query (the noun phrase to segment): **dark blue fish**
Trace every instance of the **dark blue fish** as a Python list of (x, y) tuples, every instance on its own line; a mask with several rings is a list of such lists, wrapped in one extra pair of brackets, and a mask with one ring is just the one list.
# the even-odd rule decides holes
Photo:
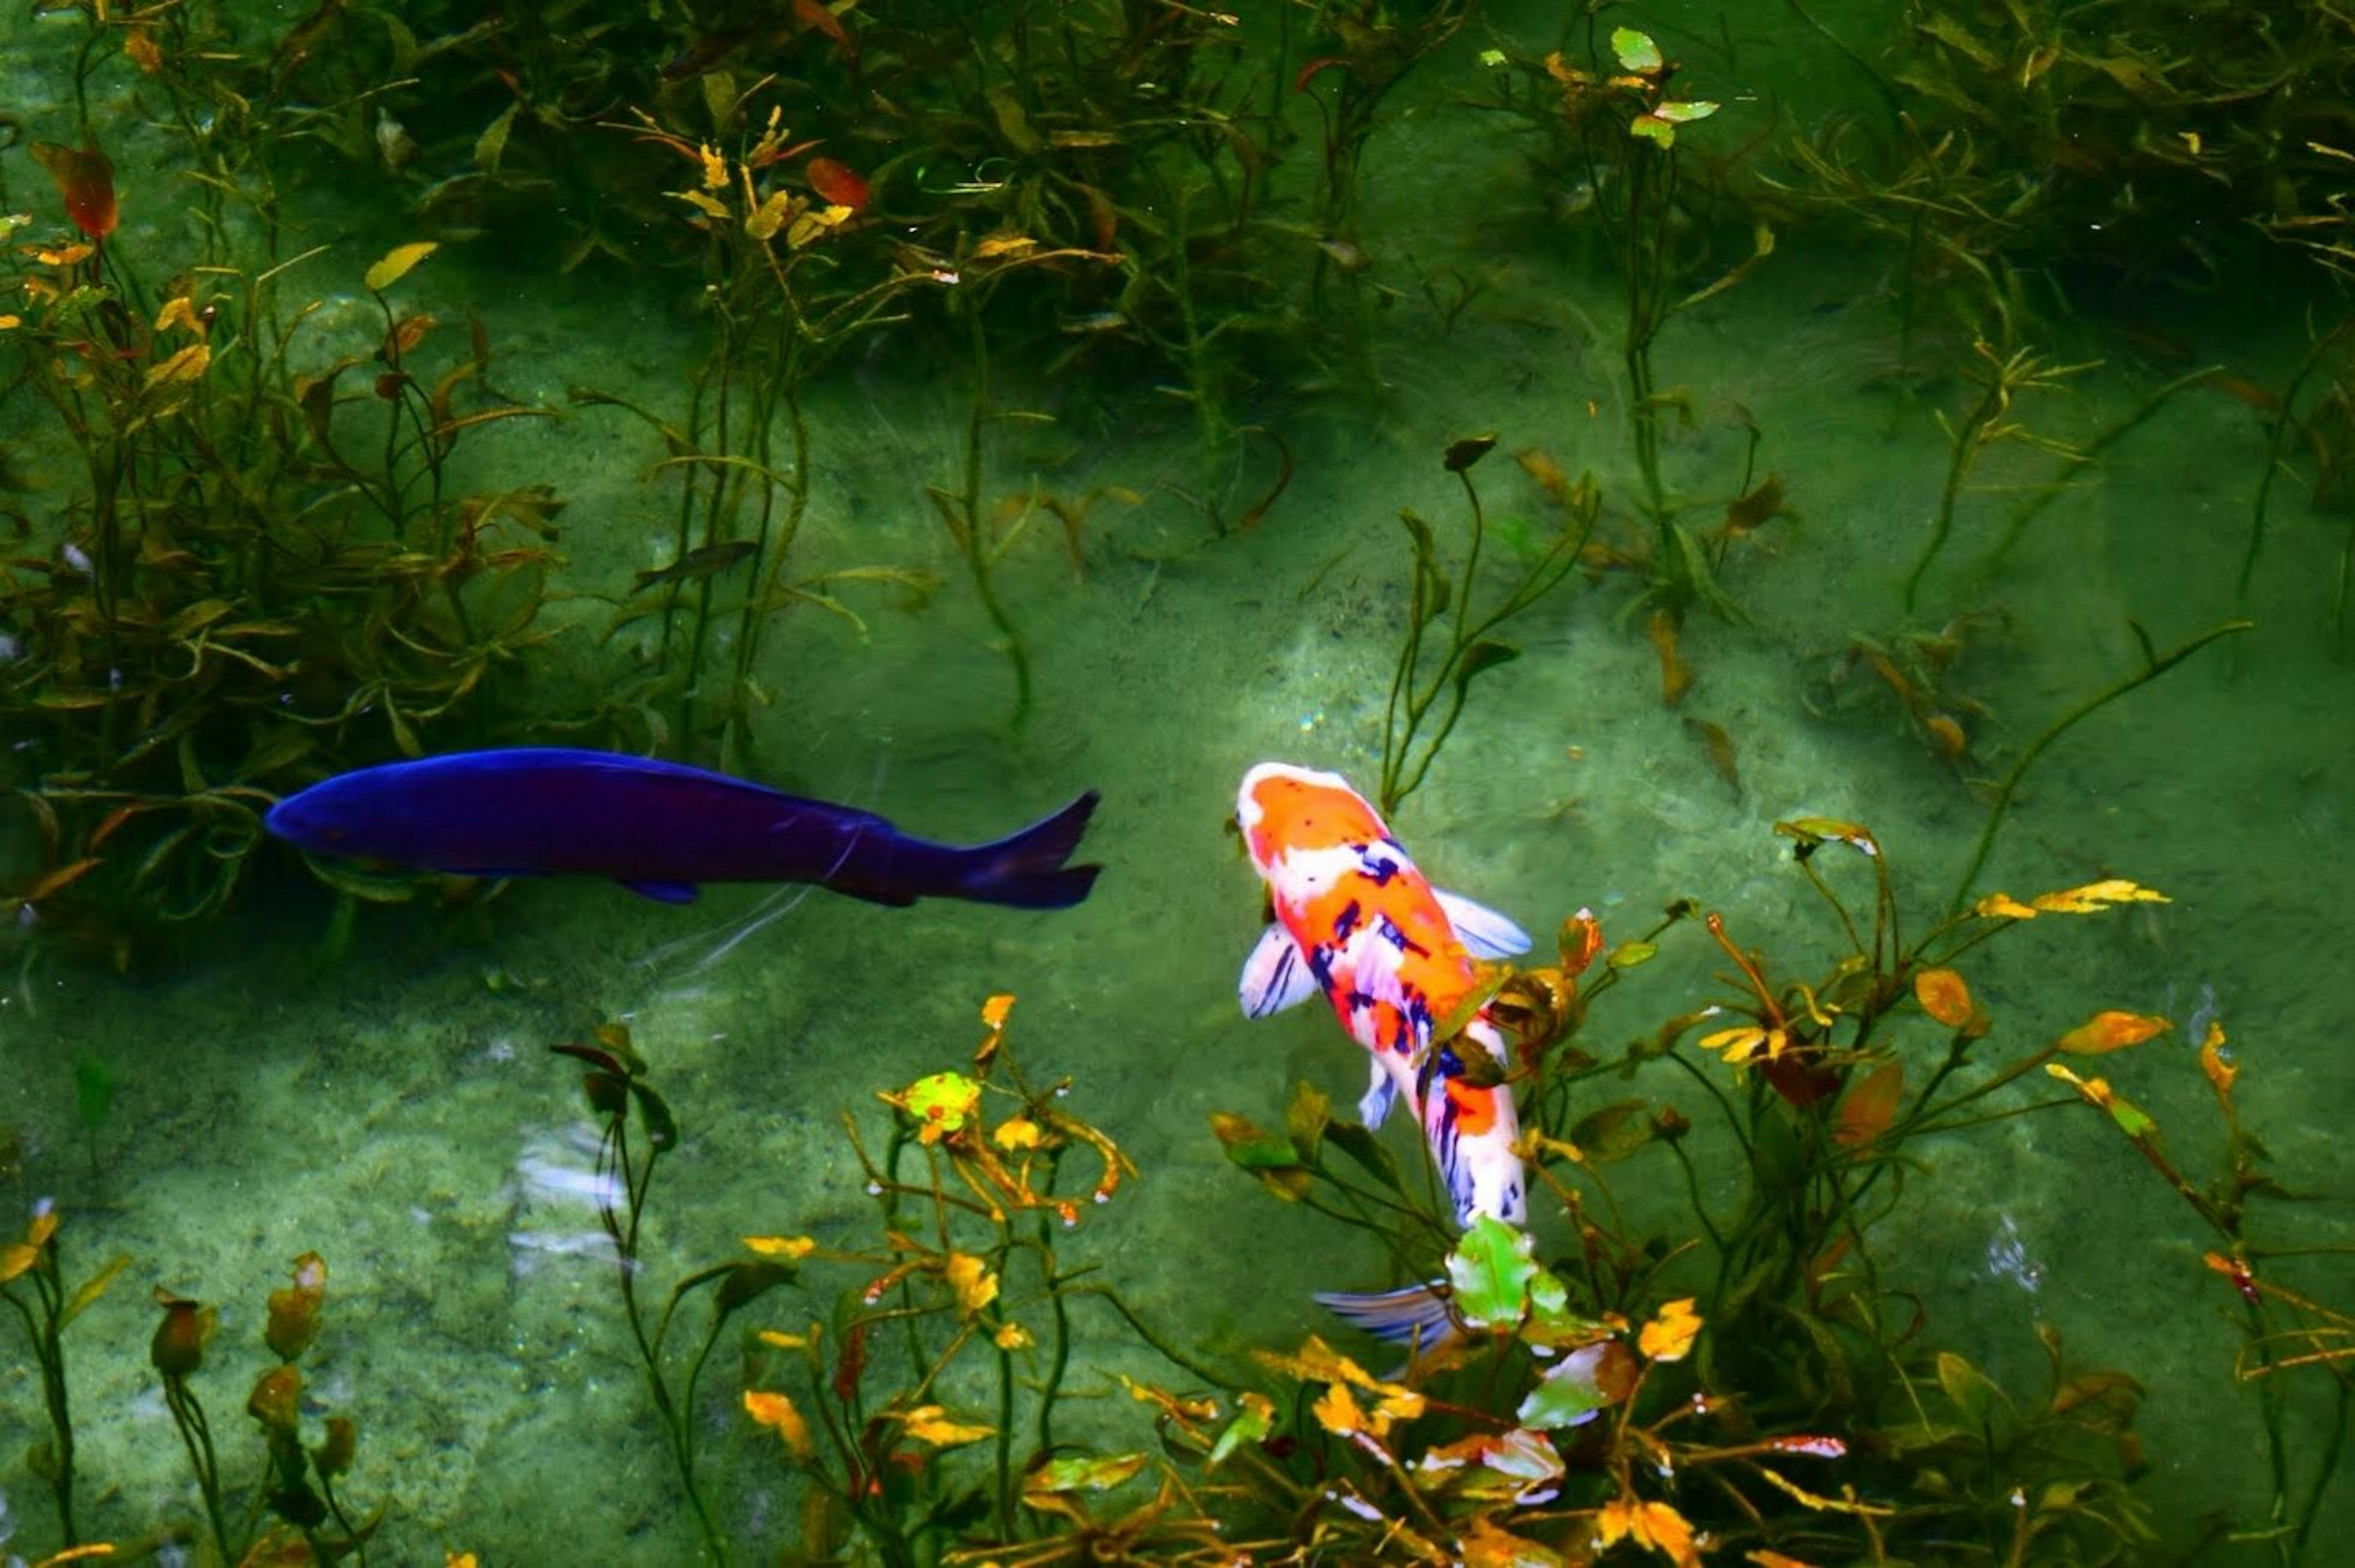
[(333, 777), (283, 799), (267, 814), (267, 829), (309, 853), (364, 858), (458, 874), (486, 876), (573, 874), (608, 877), (645, 896), (669, 902), (689, 902), (704, 881), (799, 881), (889, 906), (936, 896), (1036, 909), (1068, 908), (1086, 898), (1101, 867), (1068, 865), (1099, 798), (1092, 790), (1035, 825), (993, 843), (964, 848), (909, 837), (874, 813), (781, 793), (735, 777), (673, 763), (582, 749), (514, 749), (455, 753), (368, 768)]

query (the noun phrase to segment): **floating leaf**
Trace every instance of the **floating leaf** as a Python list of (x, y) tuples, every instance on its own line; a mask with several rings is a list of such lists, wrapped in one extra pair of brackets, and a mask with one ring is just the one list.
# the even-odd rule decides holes
[(364, 276), (364, 284), (371, 293), (379, 293), (389, 287), (438, 249), (438, 241), (420, 241), (396, 247), (368, 269)]
[(1967, 987), (1957, 973), (1950, 968), (1935, 967), (1918, 971), (1913, 978), (1914, 996), (1926, 1013), (1938, 1022), (1958, 1029), (1969, 1023), (1973, 1015), (1973, 1004)]
[(2158, 1017), (2106, 1009), (2094, 1015), (2091, 1019), (2062, 1037), (2056, 1043), (2059, 1050), (2073, 1054), (2099, 1054), (2139, 1044), (2161, 1033), (2170, 1027), (2169, 1020)]
[(1856, 1147), (1874, 1142), (1889, 1126), (1904, 1093), (1902, 1062), (1891, 1058), (1860, 1080), (1851, 1083), (1835, 1112), (1832, 1133), (1835, 1141), (1845, 1147)]
[(1703, 1322), (1693, 1310), (1694, 1298), (1681, 1298), (1665, 1303), (1639, 1333), (1638, 1349), (1648, 1360), (1663, 1362), (1683, 1360), (1689, 1353)]
[(1447, 1256), (1446, 1268), (1454, 1291), (1455, 1306), (1466, 1323), (1475, 1328), (1512, 1327), (1518, 1324), (1529, 1307), (1531, 1284), (1541, 1271), (1534, 1259), (1533, 1238), (1489, 1214), (1478, 1215)]

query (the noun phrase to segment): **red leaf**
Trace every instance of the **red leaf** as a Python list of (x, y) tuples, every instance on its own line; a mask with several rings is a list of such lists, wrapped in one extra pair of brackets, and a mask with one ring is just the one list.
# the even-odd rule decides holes
[(869, 200), (871, 192), (868, 181), (845, 164), (826, 156), (811, 157), (805, 168), (805, 176), (812, 188), (827, 202), (857, 210), (862, 209)]

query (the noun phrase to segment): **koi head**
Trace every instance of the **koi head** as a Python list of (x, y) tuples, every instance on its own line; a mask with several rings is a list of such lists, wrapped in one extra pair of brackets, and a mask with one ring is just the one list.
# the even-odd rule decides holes
[(1382, 841), (1390, 835), (1378, 811), (1337, 774), (1277, 763), (1263, 763), (1247, 772), (1239, 793), (1236, 818), (1252, 861), (1263, 877), (1273, 881), (1287, 857)]

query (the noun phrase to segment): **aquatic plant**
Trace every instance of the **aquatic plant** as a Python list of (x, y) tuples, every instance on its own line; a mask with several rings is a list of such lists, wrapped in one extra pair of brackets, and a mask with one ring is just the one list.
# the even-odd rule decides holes
[(66, 1288), (55, 1239), (60, 1220), (55, 1207), (45, 1202), (34, 1211), (22, 1239), (0, 1248), (0, 1296), (20, 1317), (39, 1371), (43, 1403), (50, 1435), (29, 1455), (31, 1468), (48, 1481), (55, 1502), (61, 1541), (69, 1548), (81, 1541), (75, 1511), (76, 1448), (63, 1331), (105, 1292), (131, 1260), (127, 1254), (118, 1255), (69, 1293)]
[[(482, 397), (492, 349), (479, 322), (453, 358), (428, 369), (432, 315), (396, 310), (390, 292), (435, 249), (429, 241), (395, 248), (358, 278), (379, 327), (343, 326), (345, 353), (314, 360), (324, 301), (284, 304), (286, 278), (321, 251), (257, 270), (215, 250), (220, 232), (151, 300), (114, 221), (118, 198), (105, 155), (90, 147), (48, 160), (61, 205), (82, 238), (8, 246), (0, 273), (27, 302), (0, 327), (11, 393), (44, 414), (47, 437), (77, 458), (85, 484), (37, 528), (43, 552), (0, 559), (0, 624), (13, 656), (0, 669), (0, 719), (14, 739), (5, 779), (24, 806), (34, 855), (8, 893), (55, 932), (124, 963), (137, 944), (217, 915), (234, 894), (270, 800), (323, 766), (422, 750), (421, 732), (462, 719), (482, 723), (516, 654), (535, 645), (560, 500), (546, 485), (462, 494), (451, 464), (468, 431), (547, 411)], [(346, 377), (367, 367), (367, 389), (346, 389)], [(30, 220), (0, 220), (11, 236)]]
[[(1450, 570), (1432, 527), (1410, 507), (1400, 512), (1412, 549), (1408, 611), (1384, 713), (1379, 799), (1385, 816), (1420, 786), (1461, 715), (1473, 678), (1518, 657), (1518, 648), (1492, 635), (1550, 594), (1580, 561), (1600, 513), (1600, 493), (1591, 475), (1565, 489), (1552, 536), (1524, 549), (1512, 588), (1493, 603), (1474, 604), (1489, 526), (1470, 471), (1496, 444), (1492, 434), (1454, 442), (1444, 453), (1443, 465), (1461, 484), (1467, 504), (1469, 536), (1460, 565)], [(1444, 625), (1445, 647), (1426, 646), (1426, 637)]]
[[(2111, 1560), (2150, 1539), (2126, 1482), (2137, 1462), (2126, 1430), (2139, 1390), (2124, 1373), (2078, 1369), (2051, 1342), (2052, 1382), (2041, 1397), (2002, 1392), (1959, 1354), (1931, 1349), (1915, 1302), (1882, 1282), (1875, 1251), (1911, 1191), (1916, 1140), (2071, 1104), (2019, 1104), (1995, 1098), (2053, 1064), (2148, 1040), (2167, 1021), (2108, 1009), (2057, 1039), (2000, 1048), (1996, 1020), (1962, 977), (1970, 953), (2022, 923), (2159, 899), (2152, 891), (2115, 879), (2021, 901), (1995, 893), (1910, 935), (1883, 845), (1864, 827), (1812, 817), (1776, 825), (1831, 918), (1834, 954), (1808, 973), (1742, 946), (1721, 915), (1680, 900), (1650, 930), (1611, 945), (1583, 911), (1563, 925), (1557, 963), (1540, 968), (1494, 967), (1479, 996), (1512, 1042), (1524, 1158), (1569, 1227), (1559, 1243), (1486, 1220), (1455, 1236), (1427, 1180), (1403, 1174), (1379, 1142), (1303, 1085), (1276, 1134), (1229, 1115), (1215, 1119), (1230, 1157), (1281, 1199), (1306, 1204), (1378, 1238), (1393, 1278), (1435, 1282), (1450, 1328), (1401, 1373), (1376, 1375), (1313, 1338), (1299, 1352), (1262, 1358), (1293, 1392), (1253, 1408), (1237, 1442), (1284, 1443), (1283, 1470), (1316, 1488), (1294, 1536), (1329, 1552), (1426, 1561), (1575, 1562), (1627, 1539), (1678, 1564), (1698, 1563), (1701, 1542), (1767, 1562), (1886, 1560), (1971, 1540), (2012, 1561)], [(1721, 991), (1601, 1059), (1579, 1044), (1595, 999), (1654, 958), (1671, 928), (1700, 924), (1732, 965)], [(1663, 1225), (1633, 1223), (1610, 1168), (1640, 1157), (1683, 1187), (1688, 1203)], [(1604, 1078), (1677, 1073), (1707, 1113), (1697, 1121), (1659, 1093), (1593, 1104)], [(1871, 878), (1861, 906), (1817, 860), (1849, 853)], [(1905, 1043), (1926, 1027), (1945, 1036), (1942, 1059)]]
[[(746, 1235), (743, 1256), (686, 1273), (657, 1313), (641, 1307), (642, 1228), (655, 1166), (677, 1143), (677, 1125), (623, 1028), (607, 1025), (591, 1043), (554, 1048), (587, 1064), (585, 1090), (602, 1125), (600, 1213), (614, 1249), (620, 1299), (689, 1507), (710, 1558), (728, 1562), (735, 1549), (707, 1499), (697, 1464), (698, 1383), (730, 1319), (787, 1285), (815, 1292), (819, 1275), (847, 1279), (830, 1318), (799, 1329), (762, 1328), (742, 1339), (745, 1415), (777, 1433), (787, 1463), (807, 1486), (799, 1528), (802, 1561), (854, 1549), (885, 1563), (979, 1562), (983, 1553), (949, 1546), (987, 1541), (1006, 1562), (1131, 1561), (1129, 1556), (1087, 1555), (1115, 1541), (1138, 1556), (1216, 1542), (1219, 1528), (1182, 1489), (1117, 1519), (1097, 1519), (1081, 1499), (1140, 1476), (1151, 1464), (1144, 1452), (1090, 1456), (1056, 1431), (1079, 1304), (1101, 1302), (1137, 1340), (1190, 1376), (1213, 1376), (1145, 1323), (1112, 1283), (1059, 1261), (1055, 1234), (1080, 1223), (1085, 1206), (1108, 1202), (1136, 1168), (1110, 1137), (1063, 1107), (1069, 1080), (1036, 1084), (1021, 1072), (1006, 1035), (1013, 997), (995, 996), (981, 1009), (986, 1031), (966, 1071), (943, 1071), (879, 1096), (895, 1115), (879, 1154), (847, 1111), (843, 1128), (865, 1175), (883, 1239), (871, 1248), (825, 1243), (807, 1234)], [(709, 1288), (710, 1320), (687, 1350), (674, 1349), (670, 1334), (682, 1306)], [(1201, 1421), (1200, 1402), (1131, 1382), (1137, 1400)], [(1084, 1189), (1069, 1186), (1063, 1163), (1074, 1150), (1092, 1155), (1097, 1169)]]
[(1705, 549), (1676, 518), (1687, 504), (1671, 496), (1660, 467), (1662, 419), (1689, 407), (1686, 392), (1659, 386), (1652, 355), (1660, 333), (1673, 317), (1738, 285), (1774, 252), (1775, 233), (1764, 220), (1752, 220), (1752, 252), (1703, 283), (1693, 280), (1715, 242), (1710, 225), (1693, 222), (1680, 130), (1719, 112), (1714, 101), (1686, 97), (1674, 84), (1680, 69), (1648, 35), (1629, 27), (1610, 29), (1606, 58), (1598, 20), (1589, 13), (1582, 65), (1556, 49), (1540, 61), (1515, 61), (1497, 52), (1490, 74), (1498, 92), (1493, 107), (1536, 123), (1548, 133), (1550, 160), (1576, 169), (1585, 199), (1578, 216), (1600, 224), (1625, 290), (1621, 338), (1631, 439), (1641, 488), (1640, 503), (1653, 535), (1647, 596), (1676, 623), (1697, 603), (1732, 617), (1739, 613), (1715, 584)]
[[(368, 1543), (383, 1518), (381, 1511), (357, 1524), (335, 1496), (334, 1480), (349, 1469), (356, 1453), (357, 1428), (348, 1417), (328, 1416), (324, 1441), (306, 1452), (300, 1438), (304, 1385), (299, 1363), (318, 1334), (326, 1275), (325, 1263), (314, 1252), (294, 1260), (291, 1285), (269, 1296), (262, 1339), (277, 1361), (258, 1377), (246, 1405), (263, 1435), (268, 1466), (237, 1526), (231, 1528), (213, 1428), (194, 1383), (218, 1321), (217, 1309), (157, 1286), (154, 1298), (163, 1314), (151, 1340), (150, 1361), (163, 1381), (165, 1402), (182, 1439), (204, 1506), (213, 1545), (222, 1563), (295, 1560), (325, 1564), (349, 1558), (365, 1565)], [(278, 1522), (261, 1529), (264, 1510)], [(325, 1533), (331, 1520), (341, 1534)]]

